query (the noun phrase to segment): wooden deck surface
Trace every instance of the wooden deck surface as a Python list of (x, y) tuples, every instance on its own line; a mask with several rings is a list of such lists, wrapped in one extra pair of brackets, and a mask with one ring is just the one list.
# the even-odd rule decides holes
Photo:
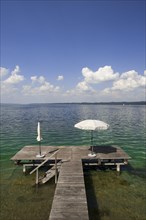
[(87, 220), (89, 219), (88, 214), (87, 202), (86, 195), (83, 172), (82, 164), (81, 160), (75, 160), (75, 158), (72, 159), (72, 160), (68, 162), (64, 162), (61, 167), (59, 177), (56, 188), (49, 220), (78, 220), (82, 219), (83, 220)]
[[(39, 153), (39, 149), (38, 146), (25, 146), (12, 157), (11, 160), (17, 161), (18, 160), (38, 160), (42, 161), (47, 159), (46, 158), (50, 156), (55, 150), (60, 149), (59, 154), (58, 152), (57, 158), (63, 160), (69, 160), (73, 158), (71, 157), (76, 157), (76, 161), (77, 159), (91, 159), (88, 155), (90, 151), (90, 147), (88, 146), (58, 146), (60, 147), (52, 146), (43, 146), (41, 147), (42, 151), (42, 155), (43, 154), (46, 156), (42, 158), (38, 158), (35, 156)], [(93, 158), (95, 159), (130, 159), (129, 155), (125, 152), (119, 147), (114, 145), (110, 145), (112, 146), (95, 146), (94, 149), (95, 154), (96, 152), (96, 157)]]

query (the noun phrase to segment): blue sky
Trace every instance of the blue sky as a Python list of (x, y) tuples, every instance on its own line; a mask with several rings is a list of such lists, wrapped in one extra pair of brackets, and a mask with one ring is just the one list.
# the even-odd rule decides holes
[(144, 88), (146, 87), (145, 58), (145, 1), (140, 0), (126, 1), (62, 1), (11, 1), (6, 0), (1, 2), (1, 80), (2, 102), (24, 103), (41, 102), (78, 102), (87, 101), (91, 102), (106, 101), (137, 101), (144, 100)]

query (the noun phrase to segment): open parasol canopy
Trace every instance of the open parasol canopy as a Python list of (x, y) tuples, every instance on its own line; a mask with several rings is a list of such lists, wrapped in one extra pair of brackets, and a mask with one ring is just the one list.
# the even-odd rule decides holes
[(92, 131), (91, 132), (91, 148), (92, 150), (90, 154), (87, 155), (93, 157), (97, 155), (93, 152), (93, 131), (106, 130), (109, 128), (109, 125), (106, 123), (102, 121), (98, 120), (93, 120), (89, 119), (91, 120), (84, 120), (74, 125), (74, 127), (79, 129), (86, 130)]

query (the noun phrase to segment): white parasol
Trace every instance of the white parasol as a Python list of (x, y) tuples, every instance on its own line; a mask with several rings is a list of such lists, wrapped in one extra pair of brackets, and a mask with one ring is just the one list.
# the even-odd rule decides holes
[(77, 129), (87, 130), (91, 131), (91, 148), (92, 150), (90, 154), (87, 155), (93, 157), (97, 155), (93, 152), (93, 131), (103, 130), (107, 130), (109, 127), (110, 126), (106, 123), (102, 121), (98, 120), (85, 120), (83, 121), (82, 121), (74, 125), (74, 127), (79, 128)]

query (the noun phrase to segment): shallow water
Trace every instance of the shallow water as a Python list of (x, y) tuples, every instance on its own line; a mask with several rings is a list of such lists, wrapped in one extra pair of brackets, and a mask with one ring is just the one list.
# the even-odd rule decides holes
[(85, 177), (87, 197), (88, 199), (90, 220), (120, 220), (124, 219), (125, 220), (145, 220), (146, 212), (146, 189), (144, 183), (146, 179), (142, 179), (142, 178), (126, 172), (122, 172), (121, 176), (116, 174), (118, 173), (114, 171), (104, 171), (100, 172), (95, 171), (89, 172), (85, 172)]
[(9, 220), (15, 220), (13, 219), (20, 220), (35, 220), (45, 219), (47, 220), (49, 217), (49, 211), (50, 213), (55, 187), (54, 181), (52, 178), (48, 184), (38, 188), (34, 185), (35, 181), (35, 177), (30, 175), (26, 176), (22, 173), (22, 166), (20, 169), (18, 168), (12, 171), (9, 170), (10, 173), (13, 172), (8, 178), (8, 171), (7, 174), (3, 175), (3, 179), (1, 181), (1, 198), (0, 202), (1, 204), (1, 208), (0, 219)]
[[(90, 202), (89, 211), (91, 219), (110, 220), (121, 220), (119, 219), (129, 220), (133, 219), (144, 220), (145, 212), (146, 189), (145, 188), (146, 181), (145, 176), (146, 161), (145, 140), (145, 129), (146, 125), (145, 114), (145, 106), (132, 106), (98, 105), (64, 104), (32, 104), (28, 105), (1, 105), (1, 143), (0, 147), (1, 153), (0, 163), (1, 167), (0, 183), (1, 189), (1, 212), (0, 216), (2, 220), (25, 219), (30, 220), (48, 219), (55, 187), (54, 180), (41, 187), (36, 188), (35, 183), (35, 175), (24, 175), (22, 172), (22, 167), (15, 166), (9, 159), (20, 149), (26, 145), (37, 145), (36, 138), (36, 130), (38, 119), (41, 123), (42, 134), (43, 138), (42, 145), (54, 145), (58, 146), (65, 145), (90, 145), (90, 132), (79, 130), (74, 128), (74, 124), (85, 119), (95, 119), (102, 120), (110, 124), (110, 129), (103, 132), (94, 132), (94, 144), (107, 145), (116, 144), (123, 148), (132, 158), (130, 161), (130, 165), (119, 177), (115, 171), (85, 171), (85, 178), (88, 198)], [(92, 206), (93, 201), (95, 201), (95, 205)], [(88, 193), (91, 189), (93, 193)]]

